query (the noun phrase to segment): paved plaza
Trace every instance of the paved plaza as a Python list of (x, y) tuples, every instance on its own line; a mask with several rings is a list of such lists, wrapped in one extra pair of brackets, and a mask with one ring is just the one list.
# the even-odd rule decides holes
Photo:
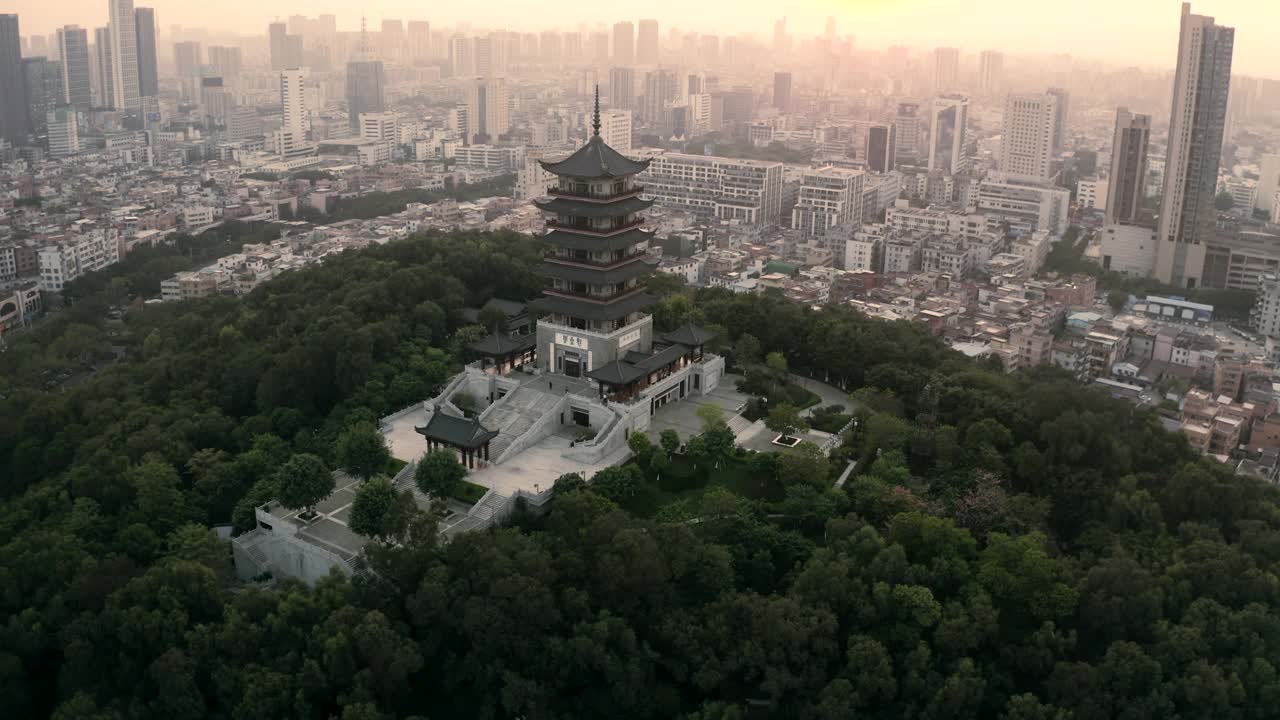
[(424, 403), (418, 405), (414, 410), (401, 415), (391, 422), (384, 432), (384, 436), (388, 442), (392, 456), (406, 462), (417, 462), (427, 451), (427, 445), (426, 438), (414, 429), (419, 426), (424, 426), (428, 420), (428, 414)]
[(702, 432), (702, 421), (697, 414), (699, 408), (708, 404), (721, 407), (725, 419), (737, 433), (750, 423), (739, 417), (747, 402), (749, 396), (737, 390), (736, 384), (741, 378), (737, 375), (726, 374), (716, 389), (707, 395), (697, 395), (689, 396), (677, 403), (669, 403), (658, 410), (652, 418), (649, 433), (655, 440), (664, 430), (675, 429), (683, 441)]
[(502, 495), (510, 496), (519, 490), (535, 493), (545, 490), (560, 476), (569, 473), (579, 473), (588, 479), (597, 472), (620, 463), (628, 456), (629, 452), (626, 448), (596, 464), (588, 464), (567, 458), (563, 454), (577, 438), (581, 428), (574, 426), (561, 428), (555, 433), (499, 464), (491, 465), (472, 472), (467, 478), (471, 482), (487, 487)]

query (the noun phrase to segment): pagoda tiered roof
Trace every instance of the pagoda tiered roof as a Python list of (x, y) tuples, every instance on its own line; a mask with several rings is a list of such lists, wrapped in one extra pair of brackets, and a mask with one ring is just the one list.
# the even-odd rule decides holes
[(546, 295), (531, 302), (531, 306), (538, 310), (549, 313), (566, 315), (591, 321), (607, 321), (621, 318), (650, 306), (656, 301), (656, 297), (646, 292), (637, 292), (624, 295), (617, 299), (608, 301), (599, 301), (588, 298), (557, 294), (553, 291), (547, 291)]
[(608, 202), (602, 202), (580, 199), (567, 195), (559, 195), (547, 200), (535, 200), (534, 204), (541, 210), (558, 215), (592, 218), (613, 217), (636, 213), (647, 209), (654, 204), (654, 200), (647, 200), (635, 195), (624, 196), (617, 200)]
[(549, 258), (540, 265), (539, 272), (544, 276), (574, 282), (605, 284), (613, 284), (641, 276), (652, 270), (655, 261), (644, 253), (633, 257), (624, 262), (606, 267), (599, 267)]
[(598, 134), (592, 136), (589, 142), (564, 160), (557, 162), (538, 161), (544, 170), (555, 175), (589, 179), (619, 178), (632, 176), (644, 171), (648, 167), (650, 160), (637, 161), (626, 157), (609, 147)]
[(603, 237), (595, 235), (581, 234), (570, 230), (554, 229), (543, 236), (544, 241), (552, 245), (572, 250), (583, 250), (614, 251), (631, 247), (642, 242), (647, 242), (652, 239), (653, 235), (652, 231), (634, 227), (620, 233)]

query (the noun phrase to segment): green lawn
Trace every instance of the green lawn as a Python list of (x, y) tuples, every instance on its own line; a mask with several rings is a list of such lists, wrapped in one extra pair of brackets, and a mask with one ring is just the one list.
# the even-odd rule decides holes
[(821, 401), (821, 397), (816, 393), (801, 386), (789, 383), (785, 387), (785, 391), (791, 399), (792, 404), (803, 410), (809, 407), (818, 405)]
[[(784, 403), (792, 405), (801, 410), (821, 404), (821, 397), (816, 393), (795, 383), (786, 383), (781, 385), (775, 385), (768, 399), (774, 403)], [(761, 412), (764, 408), (759, 407), (756, 403), (749, 403), (747, 409), (742, 415), (752, 421), (764, 418), (766, 413)]]
[(852, 415), (845, 413), (826, 414), (816, 414), (810, 418), (810, 424), (812, 428), (833, 434), (839, 432), (851, 419)]
[(457, 488), (451, 495), (452, 498), (469, 505), (473, 505), (481, 499), (488, 490), (486, 487), (464, 480), (459, 483)]
[(648, 480), (637, 494), (623, 504), (624, 508), (639, 517), (652, 517), (662, 508), (673, 503), (699, 498), (713, 487), (723, 487), (743, 497), (768, 501), (782, 500), (783, 494), (781, 486), (772, 477), (764, 478), (754, 476), (745, 460), (735, 458), (721, 462), (719, 469), (706, 462), (696, 469), (688, 456), (678, 455), (672, 457), (669, 469), (657, 480)]

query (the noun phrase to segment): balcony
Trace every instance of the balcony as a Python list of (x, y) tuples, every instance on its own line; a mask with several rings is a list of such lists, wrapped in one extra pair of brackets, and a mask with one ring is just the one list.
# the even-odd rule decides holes
[(543, 291), (545, 295), (571, 300), (589, 302), (603, 305), (620, 301), (633, 296), (644, 294), (646, 287), (642, 285), (636, 285), (635, 287), (619, 292), (607, 294), (594, 293), (589, 291), (581, 293), (573, 291), (567, 288), (548, 288)]
[(549, 188), (546, 194), (550, 197), (559, 197), (570, 198), (587, 202), (595, 202), (604, 203), (639, 195), (645, 190), (643, 185), (635, 185), (625, 191), (605, 194), (595, 194), (588, 192), (577, 192), (555, 188)]
[(543, 256), (544, 260), (555, 264), (594, 270), (601, 270), (606, 271), (618, 268), (634, 261), (639, 258), (647, 258), (647, 253), (640, 252), (628, 254), (620, 258), (610, 258), (606, 260), (600, 260), (559, 255), (554, 252), (546, 252)]
[(548, 220), (545, 226), (549, 229), (559, 230), (598, 237), (608, 237), (619, 234), (628, 230), (640, 228), (645, 223), (641, 217), (629, 222), (609, 228), (593, 228), (585, 223), (563, 223), (557, 220)]

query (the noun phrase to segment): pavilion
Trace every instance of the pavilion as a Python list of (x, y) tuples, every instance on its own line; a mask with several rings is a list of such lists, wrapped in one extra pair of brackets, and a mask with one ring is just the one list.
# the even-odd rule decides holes
[[(716, 333), (691, 323), (663, 336), (650, 353), (628, 351), (619, 358), (586, 373), (587, 377), (598, 383), (601, 400), (629, 403), (646, 389), (690, 365), (703, 360), (703, 345), (716, 337)], [(692, 374), (677, 385), (650, 398), (651, 413), (669, 402), (682, 399), (693, 391), (701, 390), (699, 375)]]
[(495, 332), (469, 345), (470, 349), (482, 356), (482, 368), (486, 373), (504, 375), (523, 366), (536, 363), (536, 336), (531, 334), (521, 335), (507, 335)]
[(460, 453), (463, 465), (470, 469), (475, 469), (478, 463), (488, 462), (490, 443), (499, 433), (484, 427), (477, 418), (461, 418), (446, 414), (436, 407), (425, 426), (414, 428), (427, 439), (428, 452), (439, 449), (452, 448)]

